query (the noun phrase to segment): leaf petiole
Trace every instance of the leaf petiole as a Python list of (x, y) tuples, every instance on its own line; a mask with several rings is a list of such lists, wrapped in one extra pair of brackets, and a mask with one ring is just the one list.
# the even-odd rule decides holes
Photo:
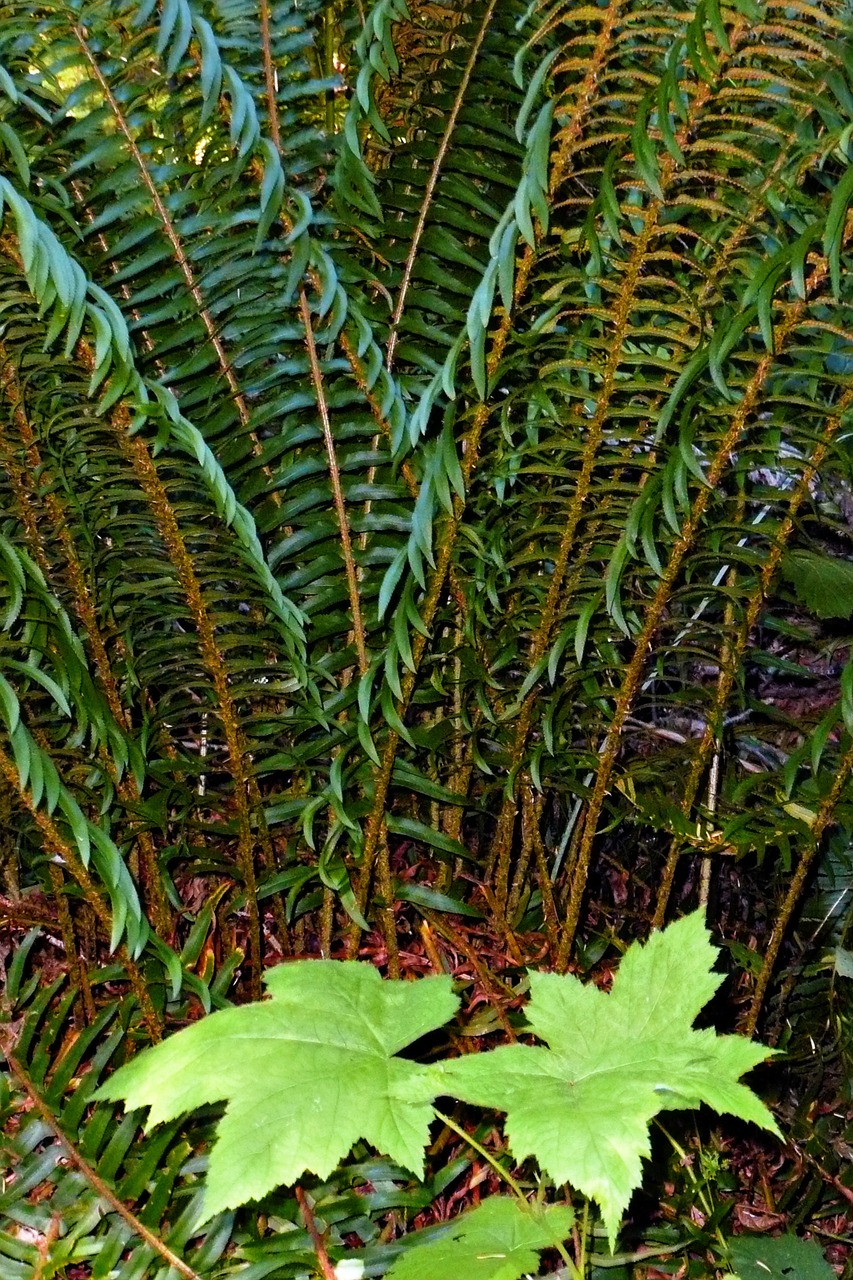
[(433, 1112), (438, 1118), (459, 1136), (489, 1164), (512, 1191), (514, 1195), (526, 1205), (527, 1199), (519, 1183), (508, 1173), (494, 1156), (470, 1134), (451, 1118), (433, 1106)]
[[(458, 1135), (490, 1165), (525, 1207), (529, 1207), (529, 1203), (519, 1183), (507, 1172), (496, 1158), (478, 1141), (451, 1118), (434, 1106), (433, 1111), (437, 1118)], [(569, 1272), (570, 1280), (583, 1280), (583, 1273), (574, 1263), (562, 1242), (555, 1239), (554, 1244)], [(585, 1206), (584, 1231), (584, 1239), (586, 1234), (588, 1207), (588, 1201)]]

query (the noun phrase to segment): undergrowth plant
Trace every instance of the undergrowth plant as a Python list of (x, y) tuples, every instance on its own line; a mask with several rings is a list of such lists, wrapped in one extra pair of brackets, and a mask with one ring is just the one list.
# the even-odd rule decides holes
[[(0, 0), (0, 914), (16, 943), (33, 927), (65, 956), (67, 995), (51, 985), (35, 1024), (55, 1027), (35, 1072), (49, 1099), (41, 1123), (88, 1133), (88, 1104), (70, 1102), (69, 1041), (104, 1070), (115, 1023), (142, 1045), (201, 1013), (260, 998), (266, 967), (288, 957), (371, 958), (390, 976), (441, 965), (441, 945), (459, 951), (458, 923), (479, 922), (516, 969), (588, 970), (604, 955), (700, 904), (732, 947), (740, 1028), (752, 1033), (770, 1004), (773, 1038), (784, 1037), (788, 1009), (803, 1008), (804, 1041), (831, 1016), (842, 1063), (851, 1062), (849, 992), (834, 981), (850, 945), (851, 869), (837, 847), (849, 829), (853, 748), (850, 255), (853, 230), (853, 63), (847, 0), (411, 0)], [(793, 931), (817, 874), (837, 885), (829, 931)], [(105, 1130), (90, 1140), (112, 1186), (135, 1139), (112, 1161)], [(821, 971), (798, 1006), (797, 978), (814, 962)], [(252, 1250), (239, 1224), (215, 1248)], [(481, 1097), (474, 1066), (460, 1096)], [(175, 1145), (175, 1184), (191, 1195)], [(149, 1208), (161, 1225), (169, 1188)], [(494, 985), (474, 946), (478, 982)]]
[[(577, 1280), (586, 1274), (586, 1221), (579, 1257), (572, 1261), (564, 1245), (573, 1222), (572, 1192), (597, 1202), (611, 1250), (632, 1193), (641, 1181), (650, 1121), (662, 1111), (707, 1105), (779, 1133), (771, 1113), (738, 1078), (773, 1052), (738, 1036), (718, 1036), (712, 1029), (694, 1030), (692, 1023), (723, 981), (699, 911), (627, 950), (609, 994), (568, 975), (531, 973), (525, 1032), (542, 1044), (519, 1042), (489, 1051), (422, 1063), (398, 1054), (452, 1020), (459, 1004), (448, 975), (411, 981), (383, 980), (373, 965), (331, 961), (291, 961), (267, 971), (268, 1000), (213, 1013), (133, 1058), (96, 1090), (84, 1089), (85, 1102), (122, 1099), (129, 1111), (148, 1107), (147, 1128), (165, 1127), (206, 1104), (227, 1101), (207, 1162), (203, 1204), (191, 1231), (310, 1173), (328, 1181), (360, 1139), (419, 1177), (435, 1115), (463, 1137), (467, 1131), (431, 1104), (445, 1095), (507, 1114), (508, 1147), (517, 1166), (534, 1157), (547, 1177), (531, 1203), (515, 1175), (473, 1137), (466, 1139), (499, 1173), (512, 1196), (487, 1199), (471, 1213), (421, 1242), (415, 1232), (387, 1274), (394, 1280), (457, 1274), (488, 1280), (515, 1280), (534, 1266), (537, 1252), (556, 1248)], [(547, 1186), (568, 1189), (568, 1202), (548, 1203)], [(28, 1079), (12, 1049), (12, 1072)]]

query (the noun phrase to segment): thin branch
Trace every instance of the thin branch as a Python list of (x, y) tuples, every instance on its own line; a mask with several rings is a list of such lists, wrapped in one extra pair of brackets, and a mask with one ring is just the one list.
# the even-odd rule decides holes
[[(532, 638), (529, 659), (530, 670), (544, 656), (550, 642), (561, 598), (565, 595), (564, 578), (574, 554), (576, 533), (591, 491), (593, 474), (618, 381), (625, 338), (631, 325), (633, 300), (641, 283), (647, 255), (658, 229), (663, 202), (651, 200), (645, 212), (642, 229), (634, 243), (615, 306), (612, 337), (608, 343), (609, 351), (601, 376), (601, 384), (581, 459), (580, 473), (575, 483), (539, 624)], [(510, 858), (517, 811), (515, 788), (508, 789), (497, 823), (492, 855), (498, 904), (506, 902)], [(594, 91), (596, 69), (592, 66), (586, 77), (587, 92), (580, 95), (581, 110), (562, 137), (551, 183), (552, 193), (565, 175), (580, 134), (580, 118)], [(511, 752), (510, 775), (519, 774), (532, 724), (537, 695), (534, 688), (523, 701), (516, 723)], [(712, 93), (711, 87), (704, 81), (691, 101), (689, 118), (683, 122), (679, 134), (681, 144), (687, 145), (690, 132)], [(612, 29), (616, 11), (608, 11), (597, 43), (596, 58), (605, 59), (608, 34)], [(661, 185), (665, 192), (675, 173), (676, 161), (667, 153), (661, 165)], [(747, 26), (742, 19), (730, 35), (733, 51)], [(721, 254), (717, 259), (716, 273), (722, 270), (728, 258)], [(707, 296), (715, 279), (714, 272), (701, 293)]]
[(252, 999), (260, 999), (260, 976), (263, 960), (253, 851), (254, 846), (249, 799), (249, 774), (239, 716), (231, 695), (225, 660), (218, 643), (214, 624), (206, 605), (190, 552), (187, 548), (176, 513), (169, 500), (147, 446), (139, 435), (131, 435), (128, 413), (123, 408), (111, 414), (111, 423), (123, 452), (130, 462), (151, 508), (195, 622), (202, 655), (211, 677), (217, 701), (217, 712), (222, 725), (234, 787), (238, 819), (237, 860), (246, 893), (246, 907), (249, 917), (249, 944), (248, 961), (251, 974)]
[[(250, 421), (250, 412), (214, 322), (170, 214), (151, 175), (122, 110), (107, 80), (88, 46), (83, 29), (75, 25), (72, 30), (91, 69), (112, 111), (118, 128), (125, 140), (131, 155), (138, 168), (143, 184), (148, 192), (189, 292), (193, 300), (230, 391), (242, 425), (248, 428)], [(256, 451), (260, 451), (261, 446), (254, 433), (250, 433)]]
[(71, 1139), (66, 1135), (53, 1112), (13, 1052), (6, 1048), (5, 1055), (11, 1071), (30, 1099), (34, 1107), (66, 1150), (71, 1161), (93, 1188), (98, 1196), (109, 1204), (112, 1210), (119, 1214), (135, 1233), (171, 1267), (187, 1280), (202, 1280), (197, 1272), (178, 1256), (125, 1205), (81, 1153)]
[(300, 311), (305, 333), (311, 376), (321, 420), (336, 513), (340, 531), (342, 553), (345, 567), (355, 643), (360, 674), (364, 674), (369, 666), (361, 608), (357, 570), (353, 552), (347, 513), (323, 382), (322, 370), (319, 361), (306, 293), (301, 289), (299, 299)]
[(557, 150), (551, 169), (550, 188), (552, 196), (568, 174), (572, 160), (579, 149), (583, 126), (593, 104), (598, 77), (603, 68), (610, 53), (611, 41), (625, 5), (625, 0), (612, 0), (610, 6), (601, 13), (601, 29), (587, 63), (585, 73), (576, 95), (577, 107), (564, 127), (559, 133)]
[[(633, 654), (627, 666), (605, 739), (579, 845), (557, 968), (565, 967), (574, 942), (597, 828), (621, 744), (621, 733), (641, 684), (652, 641), (658, 629), (684, 561), (692, 546), (715, 490), (757, 404), (774, 362), (774, 356), (767, 352), (758, 362), (717, 451), (709, 467), (705, 483), (698, 494), (674, 544), (636, 640)], [(784, 322), (777, 328), (777, 348), (781, 349), (798, 324), (806, 303), (799, 299), (790, 308)], [(813, 291), (827, 273), (824, 262), (809, 280), (809, 292)]]
[(839, 766), (832, 787), (820, 806), (809, 834), (809, 843), (802, 855), (775, 923), (765, 951), (761, 970), (757, 979), (752, 1001), (742, 1027), (743, 1033), (750, 1037), (754, 1034), (770, 980), (772, 976), (783, 940), (800, 899), (811, 869), (820, 850), (822, 836), (834, 817), (834, 812), (853, 771), (853, 743), (852, 741)]
[[(71, 532), (67, 513), (52, 485), (45, 483), (46, 469), (32, 426), (24, 410), (24, 396), (11, 362), (0, 342), (0, 360), (3, 366), (0, 383), (12, 409), (11, 417), (18, 430), (29, 467), (28, 475), (10, 460), (9, 470), (28, 541), (47, 581), (51, 576), (51, 567), (35, 513), (37, 502), (43, 503), (48, 518), (46, 524), (59, 543), (64, 561), (71, 602), (83, 629), (94, 663), (96, 675), (116, 725), (128, 735), (131, 730), (130, 716), (122, 701), (85, 575)], [(171, 919), (157, 866), (156, 852), (151, 834), (142, 824), (131, 819), (130, 825), (141, 852), (147, 901), (156, 931), (165, 938), (171, 928)], [(109, 752), (102, 748), (101, 757), (122, 801), (132, 806), (140, 799), (140, 791), (132, 771), (120, 777)], [(36, 475), (41, 479), (36, 487), (31, 482)]]
[[(72, 846), (64, 839), (50, 815), (35, 803), (31, 794), (21, 787), (17, 767), (0, 745), (0, 770), (13, 792), (27, 809), (42, 833), (46, 845), (53, 854), (58, 855), (82, 891), (85, 898), (108, 937), (112, 930), (112, 915), (82, 860)], [(152, 1001), (144, 975), (126, 948), (122, 945), (119, 949), (119, 955), (126, 970), (131, 987), (139, 1003), (142, 1015), (152, 1040), (157, 1043), (162, 1037), (161, 1023)]]
[[(246, 753), (238, 716), (230, 692), (225, 661), (217, 643), (215, 630), (192, 559), (187, 549), (176, 514), (145, 443), (140, 436), (131, 433), (131, 418), (126, 405), (119, 404), (110, 412), (109, 423), (147, 499), (196, 624), (200, 648), (214, 685), (234, 783), (238, 820), (238, 863), (246, 889), (249, 932), (248, 964), (252, 997), (260, 999), (262, 958), (259, 909), (253, 858), (254, 841), (249, 800), (258, 795), (246, 766)], [(91, 373), (95, 367), (95, 355), (87, 341), (81, 337), (77, 344), (77, 353), (85, 369)], [(2, 247), (19, 265), (19, 256), (4, 243)]]
[[(529, 662), (531, 669), (547, 650), (576, 534), (590, 491), (594, 466), (603, 437), (605, 424), (616, 385), (625, 334), (630, 324), (632, 303), (639, 284), (646, 254), (656, 230), (660, 206), (653, 200), (646, 210), (643, 228), (635, 243), (620, 290), (615, 319), (615, 333), (609, 344), (609, 353), (603, 369), (595, 413), (588, 426), (579, 475), (574, 487), (539, 624), (531, 640)], [(550, 189), (552, 196), (568, 173), (572, 158), (583, 142), (583, 129), (593, 101), (598, 77), (608, 57), (611, 39), (621, 8), (621, 0), (615, 1), (602, 15), (602, 26), (578, 95), (578, 106), (567, 126), (559, 134), (558, 148), (551, 167)], [(511, 787), (507, 791), (498, 819), (490, 862), (495, 869), (496, 900), (502, 908), (506, 900), (512, 839), (517, 813), (515, 789)], [(533, 690), (523, 702), (516, 722), (511, 750), (510, 776), (520, 768), (531, 727), (536, 694)], [(530, 270), (532, 252), (528, 245), (524, 260)]]
[[(365, 907), (385, 817), (385, 809), (399, 738), (395, 731), (389, 729), (379, 768), (373, 779), (373, 801), (366, 826), (365, 841), (356, 897), (361, 909)], [(420, 611), (425, 630), (429, 632), (439, 606), (450, 570), (453, 553), (468, 499), (454, 497), (453, 515), (446, 520), (439, 543), (435, 567)], [(475, 407), (471, 425), (463, 440), (461, 463), (464, 490), (467, 495), (478, 461), (482, 434), (491, 410), (489, 402), (481, 401)], [(420, 665), (426, 649), (427, 637), (418, 631), (412, 641), (413, 670), (406, 670), (401, 683), (402, 696), (397, 705), (398, 715), (404, 716), (412, 698)], [(512, 309), (508, 308), (503, 314), (493, 339), (487, 363), (490, 378), (499, 365), (512, 329)], [(518, 301), (526, 290), (536, 252), (528, 245), (517, 270), (514, 302)], [(350, 959), (356, 955), (361, 931), (358, 925), (353, 925), (348, 939), (347, 954)]]
[(440, 1120), (484, 1159), (507, 1185), (520, 1202), (527, 1206), (527, 1199), (519, 1183), (485, 1147), (452, 1118), (433, 1106), (434, 1115)]
[(471, 48), (469, 55), (433, 164), (422, 201), (418, 219), (404, 266), (397, 300), (392, 316), (387, 349), (387, 369), (391, 370), (399, 334), (399, 326), (404, 310), (414, 264), (425, 228), (439, 176), (456, 124), (463, 100), (498, 0), (490, 0)]
[[(688, 815), (695, 800), (707, 762), (717, 740), (718, 730), (736, 678), (739, 662), (757, 625), (760, 613), (785, 549), (795, 526), (796, 516), (816, 477), (832, 440), (840, 429), (843, 415), (853, 402), (853, 388), (848, 388), (841, 398), (791, 497), (786, 515), (779, 526), (755, 587), (748, 600), (744, 622), (738, 642), (733, 648), (730, 662), (721, 665), (714, 702), (707, 718), (702, 738), (696, 751), (686, 783), (681, 808), (683, 814)], [(663, 874), (652, 925), (653, 930), (663, 927), (682, 843), (676, 836), (672, 842)]]
[(263, 57), (267, 111), (272, 140), (277, 151), (281, 152), (281, 141), (276, 92), (276, 71), (273, 63), (270, 24), (270, 10), (268, 0), (259, 0), (259, 5), (261, 28), (261, 40)]
[(308, 1198), (302, 1187), (298, 1185), (295, 1188), (295, 1195), (305, 1224), (312, 1241), (324, 1280), (336, 1280), (336, 1271), (328, 1255), (323, 1235), (318, 1230), (311, 1206), (309, 1205)]
[[(339, 525), (342, 551), (347, 581), (356, 650), (360, 674), (365, 674), (369, 665), (360, 599), (358, 572), (353, 552), (349, 525), (324, 386), (322, 370), (318, 356), (312, 319), (305, 289), (300, 288), (299, 307), (304, 330), (312, 383), (321, 420), (335, 507)], [(281, 134), (275, 86), (276, 74), (272, 56), (269, 7), (268, 0), (260, 0), (261, 33), (268, 119), (272, 140), (277, 150), (281, 153)], [(355, 372), (350, 343), (340, 340)], [(316, 272), (311, 268), (309, 276), (315, 288), (319, 288), (320, 282)], [(282, 209), (283, 224), (288, 225), (289, 220)]]

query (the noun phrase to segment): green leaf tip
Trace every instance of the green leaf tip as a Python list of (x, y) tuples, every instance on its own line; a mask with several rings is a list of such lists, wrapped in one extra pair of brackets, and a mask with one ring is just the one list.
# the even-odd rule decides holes
[(812, 613), (822, 619), (849, 619), (853, 613), (853, 562), (846, 559), (816, 553), (807, 549), (797, 548), (784, 555), (781, 561), (781, 572), (785, 579), (791, 583), (798, 599)]

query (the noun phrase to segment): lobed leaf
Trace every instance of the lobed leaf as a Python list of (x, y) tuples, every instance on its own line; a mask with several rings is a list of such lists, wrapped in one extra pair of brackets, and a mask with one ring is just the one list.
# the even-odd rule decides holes
[(375, 968), (350, 962), (308, 961), (278, 966), (265, 975), (270, 1001), (219, 1011), (133, 1059), (103, 1086), (97, 1097), (124, 1100), (128, 1109), (149, 1106), (148, 1128), (211, 1102), (228, 1102), (210, 1157), (204, 1205), (205, 1220), (221, 1211), (260, 1197), (281, 1184), (291, 1184), (307, 1170), (326, 1178), (360, 1137), (367, 1140), (407, 1169), (422, 1170), (435, 1079), (427, 1068), (394, 1055), (448, 1020), (458, 1006), (448, 977), (440, 976), (413, 983), (383, 982)]
[(515, 1044), (437, 1065), (446, 1092), (471, 1103), (506, 1111), (509, 1142), (518, 1161), (533, 1155), (558, 1185), (568, 1183), (600, 1203), (611, 1246), (631, 1195), (641, 1182), (643, 1158), (650, 1154), (648, 1124), (661, 1110), (697, 1107), (701, 1102), (779, 1133), (771, 1113), (738, 1078), (773, 1052), (737, 1036), (717, 1036), (713, 1030), (692, 1030), (693, 1021), (723, 980), (711, 971), (716, 954), (699, 911), (654, 935), (645, 946), (635, 944), (627, 951), (609, 994), (570, 975), (530, 973), (531, 999), (527, 1013), (532, 1032), (549, 1047)]
[(442, 1235), (408, 1249), (387, 1274), (387, 1280), (460, 1280), (515, 1280), (538, 1267), (538, 1253), (565, 1239), (571, 1229), (573, 1214), (568, 1205), (538, 1206), (522, 1204), (518, 1199), (493, 1195), (479, 1206), (453, 1220)]

